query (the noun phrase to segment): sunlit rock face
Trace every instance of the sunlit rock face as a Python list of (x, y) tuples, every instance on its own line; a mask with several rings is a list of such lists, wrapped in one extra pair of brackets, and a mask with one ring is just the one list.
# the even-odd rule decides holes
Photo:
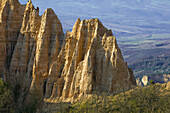
[(55, 100), (72, 101), (76, 100), (85, 95), (93, 94), (95, 90), (115, 92), (133, 87), (136, 83), (132, 70), (128, 68), (127, 63), (125, 63), (115, 37), (113, 36), (112, 31), (105, 28), (99, 20), (99, 19), (82, 20), (78, 19), (73, 27), (72, 32), (68, 32), (64, 35), (62, 25), (60, 21), (52, 9), (47, 9), (42, 16), (39, 16), (39, 8), (35, 8), (30, 0), (26, 5), (22, 5), (16, 0), (0, 0), (0, 49), (0, 76), (4, 75), (4, 79), (12, 84), (14, 88), (19, 85), (20, 98), (19, 99), (20, 103), (24, 102), (29, 94), (36, 92), (41, 97), (50, 101)]
[(73, 27), (72, 32), (66, 32), (64, 43), (59, 54), (57, 58), (50, 67), (49, 71), (48, 76), (44, 82), (46, 86), (45, 89), (46, 90), (45, 94), (45, 98), (50, 98), (47, 100), (60, 99), (70, 101), (75, 100), (85, 95), (92, 94), (94, 90), (101, 90), (111, 92), (119, 91), (123, 89), (123, 88), (127, 89), (131, 87), (136, 84), (134, 76), (132, 70), (128, 68), (127, 64), (124, 61), (122, 56), (121, 51), (118, 46), (116, 40), (111, 31), (104, 27), (101, 22), (97, 19), (83, 20), (78, 19)]

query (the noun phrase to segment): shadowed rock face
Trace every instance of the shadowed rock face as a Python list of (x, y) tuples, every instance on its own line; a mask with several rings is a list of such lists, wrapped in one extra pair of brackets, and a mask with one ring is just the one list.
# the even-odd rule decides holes
[(125, 88), (126, 90), (136, 84), (132, 70), (128, 68), (127, 63), (125, 63), (120, 50), (117, 44), (116, 40), (111, 31), (104, 27), (98, 19), (82, 20), (78, 19), (73, 27), (72, 32), (67, 32), (64, 37), (62, 26), (60, 21), (52, 9), (47, 9), (42, 16), (39, 16), (39, 8), (35, 9), (30, 0), (26, 5), (22, 5), (16, 0), (0, 0), (1, 7), (0, 8), (0, 29), (1, 27), (0, 36), (0, 75), (4, 75), (4, 79), (8, 82), (12, 82), (13, 86), (20, 85), (20, 97), (18, 101), (24, 102), (27, 95), (36, 91), (40, 96), (49, 100), (49, 101), (53, 100), (73, 101), (85, 95), (92, 94), (95, 89), (112, 92), (119, 91)]
[(0, 75), (1, 77), (4, 72), (6, 68), (9, 72), (9, 70), (11, 59), (15, 46), (17, 42), (17, 40), (22, 23), (24, 14), (24, 10), (25, 6), (20, 5), (20, 3), (16, 0), (0, 0)]

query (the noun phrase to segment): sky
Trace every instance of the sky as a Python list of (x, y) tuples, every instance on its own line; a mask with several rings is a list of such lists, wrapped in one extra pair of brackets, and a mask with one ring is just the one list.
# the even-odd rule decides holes
[[(55, 12), (62, 23), (63, 25), (64, 31), (73, 29), (72, 28), (72, 27), (78, 18), (82, 19), (99, 18), (99, 19), (104, 25), (105, 26), (113, 31), (116, 35), (121, 36), (125, 36), (145, 34), (164, 33), (170, 33), (170, 0), (32, 0), (33, 3), (35, 7), (39, 7), (40, 9), (40, 15), (42, 15), (47, 8), (52, 8)], [(19, 0), (21, 4), (26, 4), (28, 0)]]

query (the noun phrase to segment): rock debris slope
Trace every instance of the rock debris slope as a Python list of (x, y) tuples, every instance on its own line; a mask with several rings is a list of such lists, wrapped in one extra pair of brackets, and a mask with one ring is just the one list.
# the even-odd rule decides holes
[(60, 21), (52, 9), (47, 9), (42, 16), (39, 16), (39, 8), (35, 8), (30, 0), (26, 5), (22, 5), (16, 0), (0, 0), (0, 64), (0, 75), (4, 77), (4, 80), (13, 84), (13, 87), (19, 86), (20, 97), (18, 101), (25, 102), (26, 96), (37, 91), (40, 96), (49, 100), (56, 99), (54, 100), (73, 101), (85, 95), (92, 94), (96, 90), (114, 92), (130, 88), (136, 84), (132, 70), (128, 68), (127, 63), (125, 63), (122, 55), (115, 38), (112, 33), (112, 31), (104, 27), (98, 19), (82, 20), (78, 19), (75, 24), (71, 32), (67, 31), (68, 32), (64, 35), (61, 23)]

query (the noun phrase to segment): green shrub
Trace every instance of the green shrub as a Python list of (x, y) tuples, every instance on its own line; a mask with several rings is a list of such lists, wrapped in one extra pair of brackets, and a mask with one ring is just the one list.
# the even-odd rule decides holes
[(134, 91), (129, 91), (125, 93), (121, 93), (115, 96), (113, 95), (107, 96), (109, 95), (100, 95), (99, 98), (96, 98), (96, 96), (93, 96), (92, 99), (89, 99), (85, 101), (83, 101), (78, 104), (72, 105), (72, 110), (70, 110), (70, 113), (170, 113), (170, 94), (169, 90), (160, 91), (162, 90), (162, 86), (156, 84), (154, 85), (150, 85), (146, 87), (139, 87), (132, 90)]
[(149, 83), (150, 85), (154, 85), (156, 83), (152, 80), (150, 80)]
[(33, 101), (30, 105), (26, 106), (22, 109), (21, 113), (36, 113), (37, 109), (38, 100), (34, 99), (36, 100), (33, 100)]
[(143, 87), (145, 88), (140, 88), (131, 92), (126, 98), (125, 100), (120, 96), (119, 98), (114, 101), (114, 102), (117, 106), (118, 111), (125, 113), (160, 113), (160, 111), (164, 113), (166, 113), (170, 112), (169, 105), (170, 107), (170, 96), (168, 95), (160, 95), (161, 93), (159, 89), (156, 86), (152, 85), (154, 86)]
[(13, 96), (11, 95), (13, 95), (11, 90), (10, 89), (7, 84), (4, 83), (2, 79), (0, 79), (0, 113), (9, 113), (14, 112), (13, 105)]

